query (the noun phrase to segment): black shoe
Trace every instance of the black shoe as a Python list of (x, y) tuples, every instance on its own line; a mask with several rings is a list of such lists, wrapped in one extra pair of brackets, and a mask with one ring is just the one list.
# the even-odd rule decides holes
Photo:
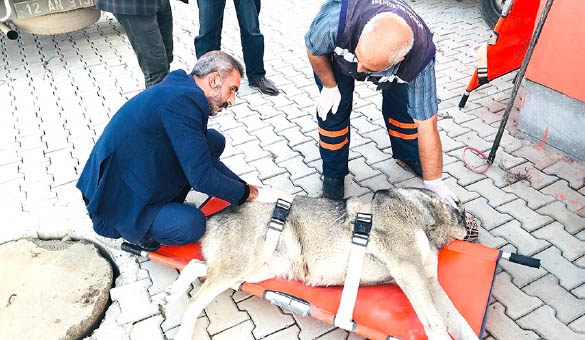
[(332, 178), (324, 177), (323, 186), (323, 196), (330, 199), (337, 200), (341, 200), (344, 195), (344, 178)]
[(266, 78), (266, 77), (263, 76), (253, 82), (248, 83), (251, 87), (255, 87), (259, 89), (262, 93), (270, 95), (277, 95), (279, 92), (274, 83)]
[(423, 176), (422, 168), (421, 163), (419, 160), (402, 160), (396, 159), (397, 164), (404, 168), (404, 169), (408, 170), (413, 173), (418, 177), (422, 178)]
[(141, 240), (136, 243), (136, 245), (147, 251), (155, 251), (159, 249), (161, 245), (161, 244), (147, 236), (144, 236)]

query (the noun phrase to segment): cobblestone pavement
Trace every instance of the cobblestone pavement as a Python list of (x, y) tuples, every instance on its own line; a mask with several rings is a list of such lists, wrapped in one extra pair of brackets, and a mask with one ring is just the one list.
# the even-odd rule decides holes
[[(188, 298), (173, 306), (159, 307), (151, 300), (177, 277), (177, 271), (118, 250), (120, 242), (101, 238), (94, 234), (75, 183), (91, 149), (112, 114), (128, 99), (143, 89), (142, 75), (127, 39), (111, 15), (104, 15), (96, 25), (72, 34), (45, 37), (26, 35), (14, 43), (0, 36), (0, 217), (0, 242), (26, 236), (60, 238), (66, 235), (93, 240), (104, 247), (117, 265), (119, 274), (111, 294), (113, 301), (101, 325), (88, 339), (171, 339), (176, 332)], [(480, 17), (477, 0), (409, 0), (435, 33), (437, 47), (437, 80), (441, 99), (439, 124), (445, 156), (444, 178), (474, 216), (481, 220), (480, 243), (542, 259), (542, 268), (538, 270), (501, 262), (487, 319), (487, 339), (585, 339), (585, 166), (506, 131), (494, 164), (484, 175), (471, 172), (463, 165), (462, 149), (469, 145), (488, 152), (505, 109), (513, 74), (497, 80), (473, 93), (465, 109), (455, 107), (474, 67), (474, 58), (468, 55), (470, 46), (486, 40), (490, 33)], [(267, 76), (284, 92), (275, 97), (264, 96), (244, 83), (239, 93), (238, 104), (210, 121), (210, 126), (225, 133), (228, 143), (223, 160), (247, 181), (277, 187), (290, 193), (317, 196), (321, 194), (321, 163), (316, 142), (318, 137), (314, 106), (318, 94), (305, 53), (303, 38), (320, 1), (264, 1), (260, 25), (265, 36)], [(282, 310), (262, 300), (228, 290), (207, 307), (198, 324), (198, 339), (361, 339), (356, 335)], [(356, 86), (347, 196), (370, 195), (373, 190), (397, 186), (421, 186), (421, 182), (395, 164), (380, 112), (381, 96), (365, 83)], [(193, 39), (198, 30), (196, 5), (174, 2), (176, 48), (173, 68), (190, 69), (194, 62)], [(223, 49), (242, 58), (235, 11), (229, 3), (224, 22)]]

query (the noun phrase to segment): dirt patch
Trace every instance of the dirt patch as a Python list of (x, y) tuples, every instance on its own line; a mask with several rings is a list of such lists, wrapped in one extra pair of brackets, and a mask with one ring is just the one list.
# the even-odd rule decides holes
[(76, 302), (84, 306), (87, 306), (94, 303), (95, 298), (100, 295), (100, 291), (92, 287), (90, 287), (88, 291), (82, 295), (80, 299)]
[(507, 185), (510, 185), (523, 180), (530, 181), (531, 177), (530, 173), (528, 172), (528, 168), (525, 168), (521, 170), (515, 170), (503, 169), (504, 171), (504, 176), (503, 178)]

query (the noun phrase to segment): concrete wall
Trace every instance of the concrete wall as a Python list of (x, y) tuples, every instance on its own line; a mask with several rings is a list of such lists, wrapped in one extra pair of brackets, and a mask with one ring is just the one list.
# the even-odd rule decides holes
[(526, 95), (524, 104), (521, 110), (518, 125), (519, 130), (539, 140), (544, 138), (546, 129), (548, 128), (548, 133), (546, 139), (547, 144), (563, 151), (573, 157), (585, 162), (585, 103), (534, 82), (526, 80)]

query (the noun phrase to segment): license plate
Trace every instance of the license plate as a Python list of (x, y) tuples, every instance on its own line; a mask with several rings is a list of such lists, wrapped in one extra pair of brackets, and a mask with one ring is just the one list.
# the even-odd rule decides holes
[(91, 7), (95, 5), (94, 0), (30, 0), (13, 3), (18, 18), (24, 18), (37, 16), (60, 12), (64, 12), (80, 8)]

